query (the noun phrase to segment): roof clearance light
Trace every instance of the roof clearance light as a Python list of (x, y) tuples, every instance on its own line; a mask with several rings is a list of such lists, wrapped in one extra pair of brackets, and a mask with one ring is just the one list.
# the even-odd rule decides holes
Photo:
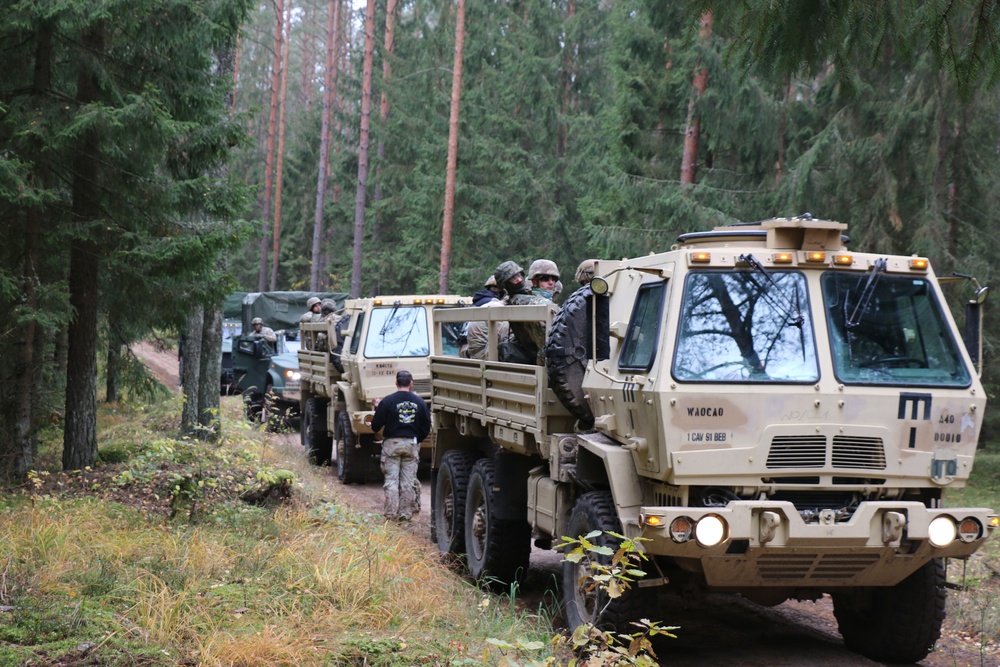
[(793, 259), (793, 253), (776, 253), (772, 258), (773, 263), (778, 264), (788, 264), (792, 263)]
[(970, 543), (979, 538), (982, 534), (982, 528), (978, 521), (973, 518), (969, 517), (961, 522), (958, 527), (958, 536), (961, 541), (965, 543)]
[(417, 305), (419, 305), (423, 304), (423, 300), (418, 298), (416, 299), (414, 299), (413, 303)]
[(381, 306), (383, 303), (381, 299), (375, 299), (374, 301), (374, 305), (377, 306)]
[(932, 545), (939, 548), (945, 547), (952, 543), (956, 538), (956, 525), (951, 517), (945, 516), (938, 516), (929, 523), (928, 530), (928, 538)]
[(913, 258), (909, 260), (909, 268), (912, 270), (918, 270), (922, 271), (927, 270), (929, 266), (929, 261), (925, 258)]
[(847, 266), (853, 265), (854, 261), (852, 255), (835, 255), (834, 262), (836, 265)]
[(725, 539), (727, 530), (726, 523), (719, 515), (710, 514), (699, 519), (695, 526), (695, 536), (699, 545), (703, 547), (713, 547), (719, 544)]
[(817, 251), (812, 251), (807, 253), (806, 257), (807, 261), (812, 262), (826, 262), (826, 257), (825, 252)]
[(690, 255), (690, 261), (696, 263), (709, 263), (711, 260), (711, 253), (707, 252), (695, 252)]
[(447, 301), (443, 298), (438, 298), (436, 301), (437, 304), (441, 305), (445, 304), (445, 301)]

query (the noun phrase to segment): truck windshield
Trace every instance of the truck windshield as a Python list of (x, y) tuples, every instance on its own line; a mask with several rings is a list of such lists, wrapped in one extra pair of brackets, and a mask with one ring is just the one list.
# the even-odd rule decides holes
[(870, 282), (867, 274), (828, 272), (822, 276), (822, 288), (831, 341), (835, 373), (838, 380), (845, 384), (924, 385), (967, 387), (971, 382), (971, 375), (962, 358), (948, 322), (928, 281), (924, 278), (883, 274), (873, 288), (865, 289)]
[(692, 272), (686, 279), (683, 305), (672, 375), (679, 381), (714, 382), (808, 383), (817, 381), (819, 377), (813, 325), (808, 305), (807, 284), (802, 273), (787, 271), (771, 271), (763, 281), (758, 271), (706, 272)]
[(365, 358), (410, 357), (420, 357), (429, 355), (429, 342), (427, 320), (427, 311), (421, 306), (395, 306), (383, 308), (376, 308), (371, 311), (364, 353)]

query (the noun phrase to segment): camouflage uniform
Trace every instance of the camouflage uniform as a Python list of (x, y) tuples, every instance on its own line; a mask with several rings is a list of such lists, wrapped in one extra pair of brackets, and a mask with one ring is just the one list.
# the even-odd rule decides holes
[[(495, 271), (496, 282), (503, 286), (507, 293), (509, 305), (530, 305), (547, 304), (551, 302), (551, 292), (547, 297), (542, 294), (535, 294), (524, 281), (524, 271), (514, 262), (508, 261), (500, 264)], [(538, 364), (540, 351), (545, 346), (546, 331), (545, 324), (541, 322), (510, 322), (510, 332), (524, 353), (524, 359), (534, 359)], [(517, 359), (505, 355), (511, 360)]]
[(262, 339), (269, 343), (276, 343), (277, 337), (274, 331), (270, 328), (263, 325), (263, 319), (254, 317), (250, 325), (255, 328), (257, 324), (262, 325), (260, 330), (255, 329), (247, 335), (252, 339)]
[(410, 520), (412, 513), (419, 512), (419, 481), (417, 477), (419, 446), (412, 438), (385, 438), (382, 443), (381, 466), (384, 477), (384, 516), (388, 518), (399, 518), (403, 520)]
[[(467, 358), (486, 359), (488, 354), (489, 323), (485, 321), (468, 322), (467, 331)], [(501, 321), (496, 323), (498, 342), (505, 342), (509, 340), (510, 336), (509, 323)], [(502, 301), (494, 300), (478, 307), (486, 308), (504, 305)]]
[[(342, 316), (336, 313), (336, 303), (331, 299), (323, 299), (321, 303), (321, 320), (329, 324), (328, 330), (335, 329), (337, 323)], [(330, 351), (327, 333), (319, 333), (316, 337), (316, 349), (322, 351)]]
[(310, 297), (307, 301), (307, 310), (300, 318), (300, 322), (318, 322), (324, 320), (320, 310), (315, 307), (321, 305), (321, 299), (317, 297)]
[(384, 489), (384, 515), (387, 519), (409, 521), (414, 511), (419, 511), (419, 484), (417, 477), (419, 443), (429, 435), (431, 420), (429, 409), (423, 399), (412, 391), (413, 378), (411, 373), (402, 369), (396, 376), (397, 391), (378, 402), (371, 425), (373, 432), (382, 431), (384, 437), (381, 458), (382, 470), (385, 476)]

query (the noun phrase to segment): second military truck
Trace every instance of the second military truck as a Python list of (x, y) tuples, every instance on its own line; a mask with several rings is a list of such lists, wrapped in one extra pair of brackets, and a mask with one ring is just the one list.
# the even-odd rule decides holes
[(614, 533), (644, 540), (646, 578), (612, 601), (588, 580), (590, 562), (564, 562), (562, 587), (568, 624), (606, 623), (626, 630), (629, 619), (656, 617), (657, 593), (735, 592), (764, 605), (830, 595), (846, 646), (877, 661), (906, 664), (925, 658), (940, 634), (945, 602), (944, 558), (966, 558), (981, 546), (999, 522), (992, 509), (947, 506), (947, 491), (964, 486), (972, 467), (987, 397), (978, 378), (981, 288), (972, 293), (964, 344), (927, 258), (854, 252), (846, 247), (846, 224), (803, 218), (771, 220), (682, 235), (670, 251), (629, 260), (598, 262), (594, 281), (570, 296), (555, 316), (546, 305), (439, 311), (438, 322), (473, 320), (547, 322), (546, 367), (499, 362), (493, 339), (487, 360), (434, 357), (431, 366), (436, 442), (433, 454), (432, 537), (442, 551), (463, 554), (475, 579), (512, 581), (527, 567), (531, 541), (544, 547), (599, 530), (602, 544), (615, 545)]
[[(414, 392), (426, 399), (430, 398), (429, 358), (432, 354), (457, 355), (462, 328), (460, 323), (442, 324), (435, 332), (432, 314), (435, 310), (467, 304), (463, 297), (452, 295), (406, 295), (347, 300), (339, 319), (301, 325), (302, 345), (298, 353), (301, 386), (302, 442), (311, 460), (319, 465), (335, 459), (338, 478), (345, 483), (361, 483), (381, 479), (380, 458), (382, 445), (370, 428), (374, 412), (372, 401), (395, 391), (395, 375), (400, 370), (408, 370), (414, 378)], [(423, 443), (422, 455), (428, 459), (432, 437)]]

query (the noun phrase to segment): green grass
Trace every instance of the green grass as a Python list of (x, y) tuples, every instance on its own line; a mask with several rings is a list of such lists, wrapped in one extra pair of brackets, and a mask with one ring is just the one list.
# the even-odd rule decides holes
[[(237, 410), (224, 417), (224, 439), (215, 445), (174, 438), (176, 401), (149, 407), (116, 408), (101, 412), (101, 450), (116, 452), (91, 471), (34, 475), (27, 488), (0, 494), (0, 624), (0, 667), (56, 664), (86, 657), (88, 664), (162, 666), (183, 664), (292, 666), (437, 664), (442, 665), (490, 665), (501, 659), (486, 640), (547, 642), (552, 633), (546, 619), (494, 601), (443, 566), (438, 553), (395, 526), (354, 511), (334, 497), (330, 503), (314, 502), (297, 481), (290, 501), (260, 508), (240, 501), (240, 494), (274, 477), (273, 450), (266, 435), (246, 427)], [(194, 521), (186, 511), (168, 518), (179, 479), (193, 479)], [(58, 462), (56, 452), (44, 451), (43, 460)]]

